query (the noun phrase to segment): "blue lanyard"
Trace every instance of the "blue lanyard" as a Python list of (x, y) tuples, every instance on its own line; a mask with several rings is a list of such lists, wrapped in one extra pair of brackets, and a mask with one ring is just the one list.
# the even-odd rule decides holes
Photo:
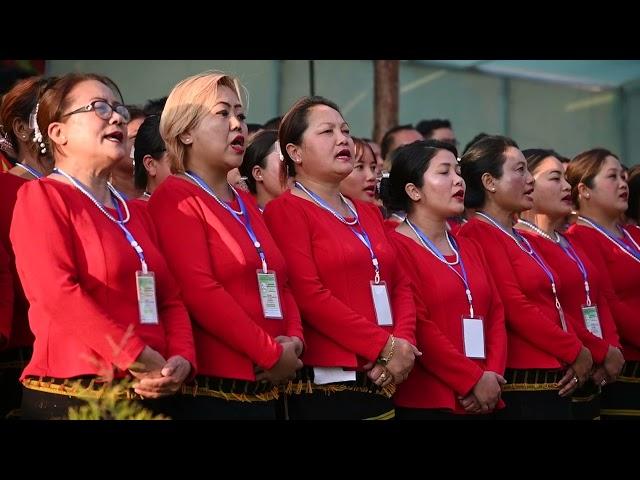
[(457, 245), (454, 239), (447, 230), (446, 234), (449, 244), (456, 255), (459, 263), (462, 274), (459, 273), (446, 259), (434, 243), (416, 226), (406, 217), (405, 221), (417, 236), (425, 248), (429, 251), (454, 272), (463, 282), (470, 310), (470, 317), (474, 319), (474, 313), (472, 296), (467, 275), (462, 258), (460, 250)]
[[(75, 178), (56, 167), (52, 172), (60, 174), (67, 178), (78, 189), (93, 202), (99, 210), (119, 227), (124, 233), (127, 240), (138, 256), (141, 263), (142, 273), (148, 273), (148, 268), (145, 260), (144, 253), (142, 248), (124, 224), (128, 221), (130, 215), (126, 204), (122, 198), (120, 193), (109, 183), (106, 183), (111, 195), (118, 216), (117, 220), (107, 212), (103, 205), (93, 196), (91, 192), (87, 189)], [(123, 203), (128, 216), (123, 219), (121, 211), (118, 204), (118, 200)]]
[[(640, 250), (635, 250), (625, 243), (619, 240), (613, 233), (590, 218), (580, 215), (578, 218), (591, 226), (606, 237), (633, 258), (640, 263)], [(636, 246), (636, 243), (627, 231), (623, 227), (618, 227), (624, 236), (628, 239)]]
[(586, 268), (568, 239), (560, 234), (558, 234), (562, 241), (561, 240), (558, 244), (562, 249), (577, 265), (581, 273), (583, 278), (586, 296), (587, 306), (591, 306), (590, 292), (590, 288), (588, 280), (588, 276)]
[[(564, 331), (566, 332), (567, 328), (562, 308), (557, 295), (557, 290), (554, 277), (552, 273), (543, 260), (533, 248), (526, 238), (521, 235), (513, 228), (511, 229), (512, 233), (510, 233), (493, 218), (489, 215), (483, 212), (476, 212), (476, 215), (479, 215), (486, 219), (501, 231), (513, 239), (520, 249), (529, 255), (540, 267), (545, 273), (550, 280), (552, 292), (555, 300), (555, 305), (560, 317), (561, 323)], [(528, 248), (523, 248), (524, 244)]]
[(24, 164), (20, 162), (15, 162), (15, 166), (17, 166), (27, 171), (33, 175), (34, 177), (38, 179), (43, 177), (43, 174), (39, 172), (39, 171), (28, 165)]
[(111, 192), (112, 199), (118, 216), (119, 222), (116, 223), (124, 233), (127, 240), (134, 249), (138, 256), (140, 260), (142, 267), (143, 273), (148, 273), (147, 263), (146, 263), (143, 250), (142, 248), (135, 239), (130, 231), (125, 227), (121, 211), (115, 194)]
[[(341, 197), (353, 215), (355, 219), (354, 223), (347, 222), (345, 218), (326, 203), (320, 196), (309, 190), (300, 183), (296, 181), (295, 186), (306, 193), (312, 200), (322, 208), (330, 212), (339, 220), (350, 228), (350, 229), (356, 236), (368, 249), (370, 254), (373, 267), (375, 272), (374, 283), (379, 285), (380, 279), (380, 271), (378, 259), (373, 250), (371, 242), (363, 226), (359, 224), (359, 219), (357, 212)], [(358, 231), (352, 226), (356, 224), (360, 225), (362, 232)]]
[(194, 181), (201, 188), (211, 196), (242, 225), (250, 238), (261, 260), (264, 273), (267, 273), (268, 269), (265, 254), (259, 241), (252, 228), (246, 207), (240, 196), (234, 188), (230, 184), (229, 186), (233, 192), (238, 202), (240, 209), (240, 213), (247, 222), (243, 222), (236, 211), (231, 208), (228, 204), (220, 199), (206, 183), (204, 180), (195, 173), (191, 171), (186, 171), (185, 175)]

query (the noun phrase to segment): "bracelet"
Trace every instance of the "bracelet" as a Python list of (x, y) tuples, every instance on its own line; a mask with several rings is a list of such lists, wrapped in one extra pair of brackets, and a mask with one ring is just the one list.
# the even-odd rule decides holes
[(380, 356), (376, 362), (380, 364), (386, 366), (392, 358), (395, 350), (395, 338), (392, 334), (391, 337), (391, 345), (389, 353), (387, 357)]

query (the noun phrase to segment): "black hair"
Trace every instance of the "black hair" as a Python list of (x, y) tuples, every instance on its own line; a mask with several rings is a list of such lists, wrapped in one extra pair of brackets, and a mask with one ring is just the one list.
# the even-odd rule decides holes
[(246, 184), (252, 194), (257, 194), (256, 181), (251, 172), (256, 165), (262, 168), (266, 168), (266, 157), (275, 150), (275, 143), (279, 135), (276, 130), (263, 130), (256, 134), (248, 145), (244, 154), (243, 160), (239, 170), (241, 175), (246, 178)]
[(392, 167), (390, 173), (388, 183), (388, 187), (385, 192), (383, 200), (386, 208), (391, 211), (401, 211), (410, 212), (412, 203), (405, 189), (406, 184), (412, 183), (419, 188), (423, 186), (423, 177), (425, 172), (428, 168), (431, 160), (439, 151), (443, 149), (455, 154), (451, 149), (451, 145), (441, 142), (417, 141), (400, 147), (394, 151)]
[(143, 109), (145, 116), (156, 115), (161, 115), (162, 113), (168, 97), (165, 96), (160, 98), (148, 100), (144, 106)]
[(422, 120), (416, 125), (415, 129), (422, 134), (424, 138), (428, 140), (434, 130), (442, 128), (452, 128), (451, 122), (447, 119), (430, 119), (428, 120)]
[(465, 203), (465, 207), (479, 209), (485, 204), (485, 189), (482, 180), (483, 173), (488, 173), (495, 178), (501, 178), (503, 174), (503, 165), (506, 159), (505, 152), (509, 147), (519, 148), (516, 142), (508, 137), (496, 135), (490, 136), (485, 137), (473, 144), (461, 159), (460, 163), (462, 176), (466, 184)]
[(147, 154), (159, 161), (165, 151), (166, 147), (159, 130), (160, 120), (160, 115), (151, 115), (145, 119), (139, 128), (134, 144), (134, 183), (136, 188), (141, 189), (146, 189), (148, 180), (148, 175), (143, 160)]

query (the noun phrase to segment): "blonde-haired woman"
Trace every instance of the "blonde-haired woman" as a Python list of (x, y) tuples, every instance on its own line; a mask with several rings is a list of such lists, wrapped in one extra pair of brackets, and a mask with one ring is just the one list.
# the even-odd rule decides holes
[(173, 174), (158, 188), (149, 202), (149, 210), (160, 233), (161, 243), (166, 259), (183, 288), (183, 297), (192, 318), (200, 374), (193, 384), (184, 388), (182, 411), (186, 419), (272, 419), (276, 417), (277, 384), (293, 376), (302, 365), (299, 359), (303, 345), (299, 312), (287, 285), (287, 272), (284, 259), (263, 221), (260, 213), (248, 194), (236, 190), (227, 183), (227, 173), (241, 164), (248, 133), (240, 82), (235, 78), (220, 72), (206, 72), (183, 80), (172, 91), (167, 100), (160, 123), (160, 131), (171, 157)]

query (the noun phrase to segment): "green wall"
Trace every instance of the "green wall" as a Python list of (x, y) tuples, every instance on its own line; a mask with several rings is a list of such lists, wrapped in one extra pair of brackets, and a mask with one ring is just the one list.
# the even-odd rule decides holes
[[(634, 133), (640, 126), (640, 88), (612, 90), (596, 93), (553, 84), (516, 79), (506, 79), (479, 73), (430, 67), (402, 60), (400, 72), (400, 123), (414, 123), (425, 118), (450, 118), (462, 147), (480, 131), (511, 135), (522, 148), (550, 147), (569, 157), (594, 146), (604, 146), (619, 154), (626, 164), (640, 163), (640, 139)], [(167, 94), (178, 81), (190, 75), (209, 69), (218, 69), (239, 75), (251, 93), (247, 120), (253, 123), (261, 123), (286, 111), (296, 99), (310, 92), (309, 62), (305, 60), (196, 60), (94, 60), (66, 61), (54, 60), (47, 63), (49, 74), (60, 74), (70, 71), (91, 71), (111, 76), (121, 88), (126, 102), (138, 104)], [(365, 60), (317, 60), (315, 64), (315, 92), (338, 103), (356, 136), (371, 137), (373, 124), (373, 62)]]

